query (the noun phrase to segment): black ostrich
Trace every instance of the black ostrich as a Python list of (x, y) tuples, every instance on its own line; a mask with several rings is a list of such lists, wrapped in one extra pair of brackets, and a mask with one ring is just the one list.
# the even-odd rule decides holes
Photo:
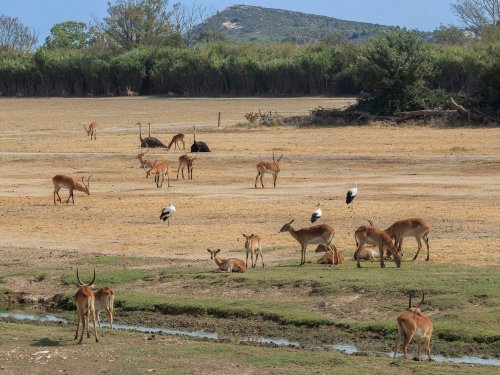
[(148, 147), (151, 148), (168, 148), (168, 147), (155, 137), (151, 137), (150, 127), (150, 123), (148, 123), (149, 129), (149, 136), (145, 138), (142, 138), (142, 127), (140, 122), (136, 124), (139, 125), (140, 129), (140, 137), (141, 147), (144, 148)]
[(194, 141), (192, 145), (191, 146), (191, 152), (210, 152), (210, 150), (208, 146), (205, 142), (200, 141), (196, 141), (196, 127), (194, 127)]

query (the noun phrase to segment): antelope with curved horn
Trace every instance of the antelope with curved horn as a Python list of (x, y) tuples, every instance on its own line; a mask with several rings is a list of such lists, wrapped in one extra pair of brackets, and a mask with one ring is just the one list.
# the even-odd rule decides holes
[(98, 342), (95, 308), (95, 297), (94, 293), (91, 289), (94, 283), (96, 277), (95, 268), (93, 278), (90, 283), (84, 283), (79, 279), (78, 268), (77, 270), (77, 277), (78, 283), (77, 285), (79, 288), (74, 297), (74, 299), (77, 309), (77, 328), (75, 336), (75, 341), (78, 337), (80, 322), (82, 323), (82, 329), (80, 338), (78, 344), (82, 343), (85, 327), (87, 327), (87, 338), (90, 338), (89, 327), (89, 314), (91, 314), (93, 319), (95, 341)]
[(179, 157), (179, 163), (177, 175), (177, 180), (179, 177), (179, 171), (181, 171), (183, 180), (184, 178), (184, 174), (183, 172), (185, 167), (187, 167), (188, 176), (188, 180), (192, 180), (193, 178), (193, 174), (192, 176), (194, 163), (198, 156), (198, 152), (195, 157), (192, 157), (186, 154)]
[(73, 191), (75, 190), (84, 192), (88, 195), (90, 195), (89, 188), (89, 181), (92, 176), (89, 176), (87, 180), (87, 184), (85, 184), (83, 175), (82, 178), (82, 185), (73, 178), (69, 176), (63, 175), (57, 175), (52, 178), (52, 180), (54, 187), (53, 195), (54, 199), (54, 206), (56, 203), (56, 193), (60, 203), (62, 203), (59, 193), (60, 188), (65, 188), (69, 190), (69, 196), (66, 202), (68, 204), (71, 197), (74, 205), (74, 198)]
[(83, 125), (84, 128), (88, 136), (90, 136), (90, 137), (92, 141), (92, 137), (95, 141), (96, 138), (97, 124), (96, 122), (92, 122), (87, 129), (85, 125)]
[(426, 261), (429, 261), (429, 242), (428, 235), (431, 228), (429, 224), (426, 220), (419, 218), (410, 218), (397, 221), (385, 230), (391, 237), (395, 239), (395, 244), (399, 251), (402, 251), (403, 238), (414, 236), (417, 242), (418, 249), (413, 259), (415, 262), (422, 248), (422, 239), (425, 243), (427, 248), (427, 254)]
[[(246, 260), (246, 265), (248, 268), (248, 258), (251, 253), (251, 268), (255, 268), (258, 261), (259, 253), (260, 255), (263, 268), (264, 266), (263, 256), (261, 251), (262, 245), (262, 241), (260, 236), (254, 234), (248, 235), (242, 234), (245, 238)], [(255, 254), (255, 264), (254, 261), (254, 252)]]
[(255, 180), (255, 188), (257, 188), (257, 182), (260, 176), (260, 181), (263, 189), (264, 188), (263, 181), (263, 177), (265, 173), (269, 173), (273, 175), (273, 180), (274, 188), (276, 187), (276, 183), (277, 177), (280, 171), (280, 167), (279, 163), (283, 155), (283, 152), (277, 160), (275, 160), (275, 156), (273, 151), (273, 162), (259, 162), (257, 165), (257, 169), (258, 173)]
[(432, 336), (433, 326), (431, 319), (429, 318), (421, 312), (419, 307), (424, 301), (424, 292), (422, 292), (422, 299), (415, 309), (411, 307), (411, 290), (409, 293), (409, 307), (403, 313), (398, 316), (397, 321), (398, 334), (394, 348), (394, 357), (396, 357), (399, 347), (400, 340), (404, 340), (402, 346), (404, 359), (407, 359), (408, 347), (413, 337), (417, 337), (418, 350), (416, 360), (421, 361), (421, 340), (424, 339), (426, 344), (426, 350), (428, 361), (431, 361), (430, 341)]
[(327, 224), (322, 224), (296, 230), (290, 225), (295, 221), (291, 219), (291, 221), (283, 225), (279, 232), (288, 232), (301, 244), (301, 260), (300, 265), (305, 264), (305, 258), (307, 246), (309, 244), (324, 244), (328, 246), (332, 245), (335, 259), (338, 260), (338, 256), (336, 247), (332, 243), (335, 232), (334, 228)]
[(246, 263), (241, 260), (236, 258), (232, 258), (226, 259), (221, 258), (217, 255), (220, 251), (220, 249), (214, 250), (207, 248), (207, 250), (211, 255), (211, 259), (213, 259), (219, 268), (215, 272), (226, 273), (238, 272), (242, 273), (247, 270)]
[(185, 135), (183, 133), (179, 133), (173, 137), (171, 141), (167, 147), (168, 150), (170, 150), (171, 146), (174, 145), (174, 150), (176, 150), (178, 146), (180, 150), (180, 146), (178, 145), (178, 142), (182, 142), (183, 146), (183, 151), (185, 151), (185, 143), (184, 139)]
[(355, 237), (357, 249), (354, 254), (354, 257), (357, 261), (357, 267), (361, 269), (360, 260), (360, 253), (365, 244), (379, 246), (379, 254), (381, 254), (380, 259), (380, 267), (385, 267), (384, 259), (385, 249), (387, 249), (393, 257), (397, 267), (400, 267), (401, 261), (401, 257), (392, 241), (392, 238), (382, 229), (371, 226), (360, 226), (355, 233)]
[(150, 160), (144, 159), (144, 155), (149, 152), (149, 146), (145, 152), (142, 152), (142, 148), (141, 151), (137, 156), (136, 158), (140, 161), (141, 165), (140, 169), (141, 168), (145, 169), (149, 167), (150, 169), (154, 165), (154, 161)]
[[(166, 174), (168, 182), (168, 187), (170, 187), (169, 178), (169, 172), (170, 170), (168, 161), (164, 161), (158, 164), (158, 160), (156, 160), (153, 165), (150, 169), (146, 171), (146, 177), (149, 178), (149, 177), (152, 173), (155, 177), (155, 181), (157, 188), (161, 188), (162, 185)], [(160, 177), (161, 179), (161, 184), (160, 181)]]

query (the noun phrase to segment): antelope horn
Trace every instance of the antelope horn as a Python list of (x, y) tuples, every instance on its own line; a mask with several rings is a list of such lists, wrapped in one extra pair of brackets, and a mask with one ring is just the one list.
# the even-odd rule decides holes
[(411, 308), (411, 291), (408, 292), (409, 296), (409, 308)]
[(83, 286), (84, 285), (81, 281), (79, 277), (78, 269), (78, 267), (76, 271), (77, 275), (77, 279), (80, 286)]
[(96, 277), (96, 271), (94, 267), (94, 273), (92, 281), (87, 285), (93, 285)]
[(424, 290), (423, 292), (422, 290), (422, 299), (418, 305), (416, 306), (418, 307), (424, 302), (425, 294)]
[(87, 133), (88, 135), (89, 132), (84, 124), (81, 125), (85, 128), (84, 129)]
[(273, 151), (273, 162), (275, 162), (275, 156)]
[(280, 154), (282, 155), (278, 158), (277, 162), (279, 162), (281, 159), (283, 155), (283, 153)]
[(370, 223), (370, 226), (374, 227), (373, 221), (369, 219), (365, 219)]

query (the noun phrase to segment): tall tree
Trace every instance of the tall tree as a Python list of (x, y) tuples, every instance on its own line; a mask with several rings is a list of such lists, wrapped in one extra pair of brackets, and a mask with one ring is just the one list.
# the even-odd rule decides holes
[(37, 34), (21, 23), (18, 18), (9, 17), (4, 15), (0, 15), (0, 50), (17, 50), (26, 52), (32, 50), (38, 40)]
[(86, 47), (88, 44), (88, 32), (87, 27), (84, 22), (69, 21), (56, 24), (51, 28), (51, 34), (46, 39), (45, 46), (49, 48), (73, 48), (80, 49)]
[(483, 28), (493, 25), (497, 25), (500, 20), (500, 0), (458, 0), (450, 5), (452, 9), (464, 25), (471, 29), (476, 35), (480, 35)]

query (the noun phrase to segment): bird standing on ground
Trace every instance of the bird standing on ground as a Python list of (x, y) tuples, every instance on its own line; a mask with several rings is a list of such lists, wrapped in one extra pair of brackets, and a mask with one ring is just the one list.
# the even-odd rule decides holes
[(160, 217), (161, 220), (166, 221), (169, 227), (169, 221), (170, 217), (174, 215), (176, 211), (176, 210), (175, 206), (171, 203), (169, 203), (169, 205), (162, 210)]
[(317, 207), (318, 207), (313, 213), (311, 217), (311, 223), (315, 223), (316, 222), (321, 218), (322, 214), (322, 212), (320, 208), (320, 204), (318, 203)]
[(357, 186), (357, 184), (355, 184), (355, 187), (348, 190), (346, 197), (346, 204), (350, 204), (353, 201), (356, 196), (358, 191)]

